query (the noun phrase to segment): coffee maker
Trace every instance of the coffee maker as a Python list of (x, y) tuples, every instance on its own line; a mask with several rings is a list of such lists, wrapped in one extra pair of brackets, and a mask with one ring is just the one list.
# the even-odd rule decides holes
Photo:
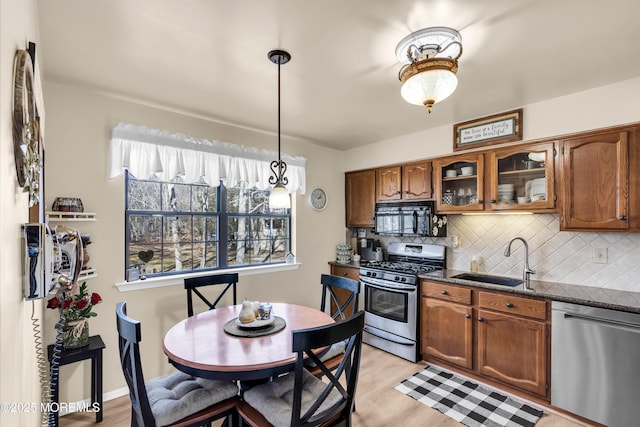
[(376, 260), (376, 254), (377, 250), (381, 247), (380, 241), (372, 238), (368, 238), (366, 239), (359, 239), (358, 244), (359, 242), (359, 252), (361, 256), (361, 262), (368, 261), (372, 261)]

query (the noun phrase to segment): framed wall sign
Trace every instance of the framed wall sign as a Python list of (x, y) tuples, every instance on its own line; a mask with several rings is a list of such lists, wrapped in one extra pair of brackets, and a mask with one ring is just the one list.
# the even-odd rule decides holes
[(461, 123), (455, 124), (453, 128), (453, 150), (456, 151), (472, 148), (522, 140), (522, 132), (523, 108), (514, 110)]

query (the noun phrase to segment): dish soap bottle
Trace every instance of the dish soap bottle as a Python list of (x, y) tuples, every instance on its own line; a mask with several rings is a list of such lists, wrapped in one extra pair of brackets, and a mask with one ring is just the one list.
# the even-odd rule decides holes
[(478, 264), (476, 255), (473, 255), (471, 260), (470, 267), (470, 272), (475, 273), (477, 273), (478, 269)]

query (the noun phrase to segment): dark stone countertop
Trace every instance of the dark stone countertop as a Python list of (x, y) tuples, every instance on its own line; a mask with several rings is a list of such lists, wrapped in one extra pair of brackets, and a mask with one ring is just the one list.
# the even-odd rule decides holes
[(437, 272), (419, 275), (423, 279), (429, 279), (448, 283), (502, 291), (543, 298), (548, 298), (552, 300), (579, 304), (636, 313), (640, 313), (640, 293), (586, 286), (534, 280), (530, 281), (530, 291), (525, 291), (522, 284), (514, 287), (488, 284), (480, 282), (457, 279), (452, 276), (469, 272), (465, 271), (447, 269)]
[[(430, 279), (453, 284), (483, 288), (549, 299), (553, 300), (635, 313), (640, 313), (640, 293), (580, 285), (544, 281), (530, 280), (531, 291), (525, 291), (522, 284), (514, 287), (488, 284), (486, 283), (457, 279), (453, 277), (459, 274), (468, 273), (468, 271), (446, 269), (441, 271), (419, 275), (423, 279)], [(366, 265), (366, 261), (359, 263), (338, 263), (331, 260), (328, 264), (353, 268), (359, 268)]]

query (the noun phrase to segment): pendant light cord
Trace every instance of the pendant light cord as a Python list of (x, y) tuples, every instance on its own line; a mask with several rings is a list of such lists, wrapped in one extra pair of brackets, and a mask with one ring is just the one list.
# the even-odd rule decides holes
[(282, 172), (281, 149), (281, 74), (280, 67), (281, 69), (282, 56), (280, 56), (278, 60), (278, 174), (277, 181), (281, 183), (282, 177)]

